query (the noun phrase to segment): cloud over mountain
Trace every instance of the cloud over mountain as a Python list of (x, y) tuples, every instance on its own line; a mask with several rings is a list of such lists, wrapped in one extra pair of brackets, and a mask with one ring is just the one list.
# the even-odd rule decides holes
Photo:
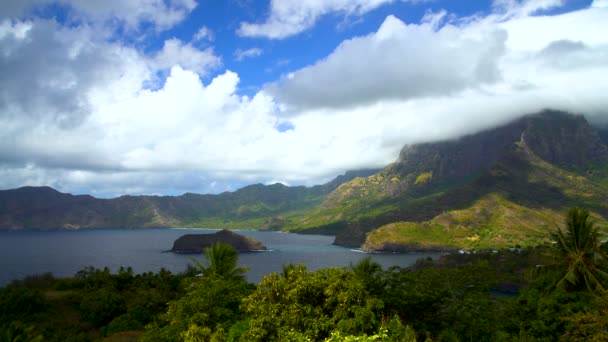
[[(281, 47), (276, 41), (243, 55), (240, 63), (234, 51), (247, 52), (252, 42), (236, 46), (219, 38), (224, 31), (213, 29), (214, 40), (208, 38), (211, 27), (196, 37), (204, 22), (186, 23), (186, 16), (197, 7), (191, 1), (128, 2), (95, 6), (88, 2), (60, 2), (73, 7), (74, 15), (105, 18), (136, 27), (147, 21), (164, 28), (181, 23), (194, 27), (186, 38), (160, 33), (153, 43), (140, 43), (138, 39), (149, 39), (149, 32), (118, 38), (106, 19), (62, 22), (58, 19), (18, 15), (28, 7), (48, 3), (42, 0), (13, 5), (4, 2), (0, 7), (10, 19), (0, 19), (0, 141), (0, 188), (10, 188), (25, 185), (50, 185), (65, 191), (96, 191), (100, 194), (159, 193), (168, 188), (178, 191), (218, 192), (240, 184), (277, 180), (293, 184), (316, 184), (348, 169), (383, 166), (395, 160), (403, 144), (452, 138), (503, 123), (523, 114), (551, 108), (588, 114), (594, 122), (608, 122), (608, 35), (608, 9), (601, 0), (584, 9), (546, 16), (543, 12), (560, 5), (555, 1), (502, 1), (485, 14), (459, 16), (443, 11), (428, 12), (420, 22), (409, 22), (389, 14), (373, 31), (341, 41), (328, 55), (307, 64), (289, 63), (290, 71), (252, 90), (241, 88), (247, 63), (261, 63), (262, 58), (283, 58)], [(341, 10), (342, 1), (292, 3), (281, 4), (284, 15), (293, 15), (296, 30), (279, 32), (294, 34), (315, 23), (318, 17)], [(344, 13), (362, 15), (391, 1), (351, 1)], [(143, 7), (130, 12), (123, 9), (137, 4)], [(272, 23), (274, 12), (275, 1), (267, 23)]]

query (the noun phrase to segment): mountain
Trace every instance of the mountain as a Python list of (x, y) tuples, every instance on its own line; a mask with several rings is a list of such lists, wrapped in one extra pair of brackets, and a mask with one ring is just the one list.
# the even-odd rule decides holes
[(99, 199), (86, 195), (67, 195), (47, 187), (28, 187), (0, 192), (0, 228), (185, 227), (244, 228), (284, 230), (306, 233), (334, 234), (338, 245), (359, 246), (368, 251), (384, 250), (393, 251), (418, 249), (493, 248), (536, 245), (545, 241), (549, 231), (562, 224), (565, 211), (574, 206), (588, 208), (598, 224), (605, 225), (608, 217), (608, 129), (594, 129), (583, 116), (549, 110), (525, 116), (499, 127), (451, 140), (405, 146), (396, 161), (383, 169), (349, 172), (325, 184), (312, 187), (256, 184), (235, 191), (214, 195), (185, 194), (181, 196), (124, 196), (112, 199)]
[(41, 228), (63, 228), (67, 229), (109, 227), (193, 227), (278, 229), (289, 223), (291, 217), (319, 205), (326, 194), (330, 193), (343, 183), (357, 177), (369, 176), (379, 170), (360, 170), (348, 172), (323, 185), (308, 187), (301, 186), (291, 187), (280, 184), (267, 185), (257, 184), (248, 186), (233, 192), (227, 192), (215, 195), (204, 195), (189, 193), (179, 196), (124, 196), (112, 199), (100, 199), (85, 195), (73, 195), (59, 192), (49, 187), (25, 187), (17, 189), (0, 191), (0, 229)]
[(337, 233), (336, 244), (359, 246), (369, 250), (382, 250), (452, 248), (481, 248), (539, 244), (550, 230), (562, 223), (564, 210), (576, 205), (590, 209), (598, 222), (603, 223), (608, 216), (608, 146), (597, 130), (590, 126), (583, 116), (554, 111), (544, 111), (537, 114), (526, 116), (503, 126), (453, 140), (407, 146), (403, 148), (397, 161), (374, 175), (364, 178), (356, 178), (339, 186), (336, 190), (326, 196), (321, 206), (301, 221), (298, 229)]

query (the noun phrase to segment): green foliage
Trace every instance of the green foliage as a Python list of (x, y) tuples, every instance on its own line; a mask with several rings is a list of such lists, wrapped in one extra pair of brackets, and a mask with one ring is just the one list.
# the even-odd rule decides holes
[(389, 269), (385, 274), (386, 287), (380, 298), (385, 304), (385, 314), (396, 315), (409, 324), (419, 333), (427, 332), (436, 336), (440, 334), (446, 335), (448, 329), (460, 339), (480, 341), (493, 340), (502, 327), (502, 307), (500, 302), (490, 294), (490, 290), (496, 286), (501, 277), (497, 274), (496, 269), (484, 260), (484, 256), (480, 256), (472, 263), (464, 267), (448, 268), (426, 267), (416, 270), (406, 270), (396, 267)]
[(48, 307), (48, 303), (44, 297), (40, 290), (25, 288), (27, 287), (11, 285), (7, 287), (0, 292), (0, 323), (22, 320), (36, 313), (44, 312)]
[(130, 314), (123, 314), (117, 317), (116, 317), (106, 326), (101, 329), (100, 332), (102, 336), (108, 336), (119, 332), (137, 330), (143, 330), (144, 324), (138, 320)]
[(289, 264), (284, 264), (282, 265), (281, 276), (285, 278), (289, 278), (291, 272), (295, 271), (296, 270), (296, 266), (295, 264), (290, 262)]
[(197, 261), (193, 259), (196, 267), (206, 276), (217, 275), (226, 279), (244, 280), (244, 274), (248, 269), (244, 267), (237, 267), (239, 254), (231, 245), (219, 242), (213, 244), (209, 247), (205, 249), (203, 253), (207, 263), (207, 267), (204, 266)]
[(381, 330), (385, 332), (387, 336), (389, 341), (414, 342), (416, 341), (416, 334), (414, 330), (408, 325), (403, 325), (400, 318), (396, 314), (387, 322), (383, 323)]
[(369, 250), (398, 249), (480, 249), (513, 247), (517, 245), (532, 247), (549, 240), (549, 230), (561, 222), (562, 216), (559, 212), (546, 209), (534, 210), (510, 201), (500, 194), (488, 194), (465, 209), (449, 211), (441, 214), (428, 221), (422, 222), (396, 222), (381, 227), (370, 232), (362, 248)]
[(243, 308), (252, 318), (249, 329), (243, 338), (249, 341), (261, 341), (290, 339), (297, 335), (302, 339), (320, 340), (329, 337), (331, 331), (338, 331), (348, 334), (367, 334), (376, 331), (380, 323), (378, 314), (383, 306), (381, 301), (369, 295), (362, 283), (355, 278), (354, 274), (346, 269), (334, 268), (311, 272), (301, 265), (288, 272), (288, 277), (281, 277), (277, 273), (273, 273), (263, 279), (253, 294), (243, 300)]
[(418, 175), (414, 183), (416, 185), (421, 185), (426, 183), (432, 179), (433, 173), (432, 171), (428, 171), (430, 172), (425, 172)]
[(566, 318), (580, 314), (592, 308), (593, 299), (590, 295), (579, 292), (567, 292), (559, 290), (550, 293), (546, 293), (543, 289), (531, 288), (523, 290), (520, 295), (512, 300), (506, 308), (506, 314), (504, 320), (505, 330), (515, 336), (525, 336), (528, 340), (551, 341), (557, 341), (569, 328), (570, 324)]
[(103, 288), (90, 292), (84, 296), (80, 305), (80, 309), (85, 320), (90, 322), (97, 326), (102, 326), (110, 322), (115, 317), (125, 312), (126, 310), (126, 302), (124, 298), (120, 293), (113, 289), (107, 288)]
[(361, 282), (369, 293), (373, 295), (378, 295), (383, 292), (386, 282), (382, 277), (383, 273), (382, 267), (377, 263), (372, 261), (371, 257), (368, 256), (360, 261), (355, 265), (351, 265), (352, 270), (356, 279)]
[(142, 338), (143, 341), (178, 341), (183, 340), (187, 337), (193, 340), (210, 337), (219, 328), (226, 330), (234, 323), (243, 319), (244, 317), (239, 308), (242, 299), (252, 291), (252, 286), (244, 281), (232, 278), (225, 278), (217, 274), (213, 273), (192, 282), (188, 291), (183, 297), (169, 303), (167, 311), (158, 317), (156, 321), (147, 327), (147, 331)]
[(99, 333), (103, 336), (108, 336), (120, 332), (140, 330), (143, 330), (145, 325), (151, 322), (153, 318), (143, 307), (137, 307), (132, 310), (126, 313), (116, 317), (106, 326), (101, 329)]
[(232, 342), (241, 341), (243, 336), (244, 336), (249, 328), (250, 323), (251, 319), (246, 317), (245, 319), (235, 322), (229, 329), (226, 335), (226, 342)]
[[(31, 277), (0, 290), (0, 341), (38, 341), (43, 335), (45, 341), (91, 341), (107, 336), (108, 341), (140, 337), (142, 341), (366, 341), (583, 341), (603, 341), (608, 335), (608, 293), (597, 286), (589, 293), (581, 280), (574, 286), (559, 287), (547, 292), (547, 285), (557, 283), (568, 269), (568, 263), (558, 263), (564, 273), (556, 280), (553, 273), (533, 273), (537, 265), (547, 265), (546, 250), (553, 250), (552, 258), (571, 260), (561, 250), (558, 243), (543, 248), (490, 251), (467, 254), (448, 254), (437, 260), (424, 260), (407, 269), (394, 267), (384, 270), (369, 257), (348, 268), (333, 268), (310, 272), (304, 266), (284, 265), (282, 272), (269, 274), (256, 286), (244, 281), (236, 269), (238, 255), (224, 248), (207, 254), (208, 265), (202, 278), (172, 274), (164, 269), (157, 273), (134, 274), (129, 268), (123, 268), (116, 274), (92, 268), (83, 269), (75, 278), (58, 280), (48, 276)], [(579, 246), (591, 246), (597, 243), (592, 233), (596, 231), (583, 211), (572, 211), (568, 220), (572, 235), (569, 239), (567, 230), (560, 236), (565, 241), (576, 240)], [(600, 264), (601, 259), (589, 257)]]
[(370, 335), (346, 335), (339, 331), (333, 331), (330, 336), (323, 342), (374, 342), (378, 341), (387, 342), (391, 341), (408, 342), (416, 342), (416, 332), (409, 326), (404, 326), (396, 316), (389, 321), (387, 325), (383, 325), (376, 334)]
[(14, 321), (9, 324), (4, 326), (0, 326), (0, 342), (40, 342), (44, 341), (43, 336), (35, 333), (35, 328), (31, 325), (26, 325), (19, 321)]
[(567, 325), (566, 330), (560, 340), (567, 341), (608, 341), (608, 291), (604, 291), (597, 297), (596, 297), (590, 310), (587, 310), (570, 315), (563, 318)]
[(599, 231), (589, 219), (589, 212), (583, 209), (573, 208), (567, 214), (565, 230), (557, 229), (552, 235), (554, 242), (553, 264), (549, 268), (560, 270), (563, 274), (555, 286), (562, 289), (577, 289), (586, 288), (590, 290), (599, 290), (603, 291), (608, 283), (608, 256), (601, 246)]
[(22, 280), (16, 281), (4, 288), (0, 288), (0, 335), (10, 329), (14, 332), (23, 330), (10, 328), (14, 322), (22, 322), (22, 327), (27, 328), (28, 340), (33, 340), (37, 336), (44, 336), (44, 341), (57, 342), (94, 340), (105, 335), (113, 335), (111, 340), (136, 336), (141, 333), (132, 330), (143, 330), (144, 325), (150, 323), (156, 315), (165, 311), (168, 302), (181, 296), (183, 290), (179, 283), (186, 276), (173, 274), (163, 269), (157, 273), (134, 274), (131, 268), (122, 268), (114, 275), (107, 269), (102, 270), (88, 267), (78, 272), (74, 278), (56, 279), (48, 274), (29, 276)]
[(363, 342), (390, 341), (390, 340), (385, 330), (377, 334), (371, 336), (365, 335), (356, 336), (350, 335), (343, 335), (340, 331), (332, 332), (330, 337), (324, 340), (324, 342)]

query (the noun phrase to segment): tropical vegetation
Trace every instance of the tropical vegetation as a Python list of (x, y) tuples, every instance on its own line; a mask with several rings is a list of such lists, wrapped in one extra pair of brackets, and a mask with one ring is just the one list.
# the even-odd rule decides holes
[(268, 274), (259, 284), (248, 283), (243, 276), (245, 270), (238, 267), (238, 253), (228, 245), (217, 244), (204, 251), (205, 261), (177, 275), (164, 270), (156, 273), (135, 274), (127, 267), (113, 274), (107, 269), (86, 268), (71, 278), (57, 279), (47, 274), (16, 281), (0, 290), (0, 341), (344, 341), (602, 341), (608, 338), (608, 287), (606, 249), (587, 211), (575, 208), (568, 212), (565, 226), (555, 229), (544, 246), (447, 254), (436, 260), (422, 259), (410, 268), (393, 267), (384, 269), (369, 257), (349, 267), (310, 271), (303, 265), (286, 264), (280, 272)]

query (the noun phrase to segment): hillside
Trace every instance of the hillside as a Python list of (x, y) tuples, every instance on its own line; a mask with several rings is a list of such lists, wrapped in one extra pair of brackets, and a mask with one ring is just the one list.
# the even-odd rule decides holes
[(254, 184), (236, 191), (213, 195), (185, 194), (181, 196), (124, 196), (112, 199), (99, 199), (86, 195), (63, 194), (49, 187), (28, 187), (0, 192), (0, 229), (44, 228), (151, 227), (200, 227), (268, 229), (336, 235), (335, 244), (361, 247), (368, 250), (396, 250), (462, 248), (491, 248), (541, 244), (548, 231), (561, 224), (564, 211), (577, 205), (591, 210), (596, 221), (602, 226), (608, 217), (608, 130), (592, 128), (583, 116), (554, 111), (545, 111), (523, 117), (506, 125), (452, 140), (406, 146), (402, 150), (397, 161), (382, 170), (366, 170), (349, 172), (325, 184), (312, 187), (290, 187), (279, 184), (268, 185)]
[(267, 185), (257, 184), (248, 186), (233, 192), (227, 192), (216, 195), (204, 195), (189, 193), (179, 196), (124, 196), (112, 199), (100, 199), (85, 195), (72, 195), (59, 192), (49, 187), (25, 187), (17, 189), (0, 191), (0, 229), (45, 228), (63, 228), (68, 229), (110, 227), (118, 228), (127, 227), (199, 227), (232, 228), (277, 229), (289, 222), (290, 218), (318, 206), (326, 195), (343, 183), (357, 177), (369, 176), (378, 170), (362, 170), (349, 172), (325, 184), (311, 187), (290, 187), (280, 184)]
[[(375, 175), (346, 182), (326, 197), (322, 205), (311, 215), (300, 222), (300, 229), (320, 232), (329, 231), (337, 233), (336, 244), (355, 246), (361, 245), (370, 250), (392, 250), (412, 247), (445, 246), (456, 248), (473, 248), (511, 246), (518, 244), (536, 244), (542, 242), (541, 236), (561, 222), (564, 210), (573, 206), (582, 206), (594, 212), (599, 223), (603, 223), (608, 216), (608, 147), (597, 131), (588, 124), (584, 117), (553, 111), (547, 111), (534, 115), (530, 115), (506, 125), (455, 140), (407, 146), (401, 152), (397, 161)], [(384, 225), (388, 225), (370, 234), (366, 233)], [(470, 217), (463, 221), (459, 217)]]

